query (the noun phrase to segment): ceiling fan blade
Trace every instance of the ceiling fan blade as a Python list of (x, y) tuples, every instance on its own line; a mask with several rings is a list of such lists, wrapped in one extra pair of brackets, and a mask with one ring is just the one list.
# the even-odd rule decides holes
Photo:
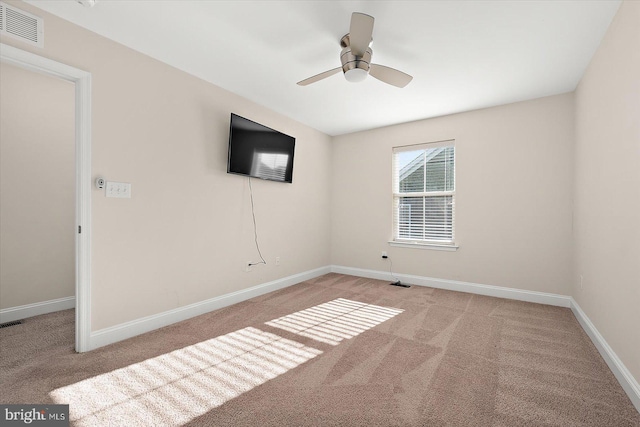
[(362, 13), (354, 12), (351, 18), (349, 38), (350, 42), (351, 52), (357, 56), (362, 56), (371, 43), (374, 23), (374, 17)]
[(371, 64), (369, 74), (375, 78), (381, 81), (394, 86), (402, 88), (406, 86), (412, 79), (413, 77), (405, 73), (395, 69), (388, 67), (376, 64)]
[(316, 75), (301, 81), (297, 83), (297, 84), (301, 86), (305, 86), (316, 82), (331, 76), (337, 73), (343, 69), (339, 66), (338, 68), (332, 69)]

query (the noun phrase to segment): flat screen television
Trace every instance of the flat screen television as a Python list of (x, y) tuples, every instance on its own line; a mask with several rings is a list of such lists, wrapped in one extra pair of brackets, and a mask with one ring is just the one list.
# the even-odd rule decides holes
[(274, 181), (292, 183), (295, 138), (272, 129), (240, 116), (232, 113), (230, 123), (228, 158), (227, 173), (236, 174)]

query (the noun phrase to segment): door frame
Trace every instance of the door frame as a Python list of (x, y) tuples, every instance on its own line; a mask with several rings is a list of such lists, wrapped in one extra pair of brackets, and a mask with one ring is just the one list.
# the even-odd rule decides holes
[(91, 193), (92, 184), (91, 173), (91, 73), (70, 66), (6, 44), (0, 43), (0, 61), (32, 71), (58, 78), (74, 83), (75, 89), (75, 183), (76, 190), (75, 201), (75, 215), (76, 219), (75, 240), (75, 346), (76, 352), (85, 352), (91, 350)]

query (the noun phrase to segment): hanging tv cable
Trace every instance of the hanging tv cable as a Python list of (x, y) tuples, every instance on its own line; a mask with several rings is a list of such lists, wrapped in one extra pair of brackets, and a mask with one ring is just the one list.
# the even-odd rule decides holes
[(255, 211), (253, 195), (251, 177), (248, 177), (252, 213), (253, 224), (254, 228), (254, 237), (256, 248), (260, 257), (261, 261), (260, 262), (250, 263), (247, 265), (250, 267), (254, 265), (262, 264), (266, 265), (267, 263), (263, 257), (259, 245), (258, 238), (257, 225), (255, 215)]

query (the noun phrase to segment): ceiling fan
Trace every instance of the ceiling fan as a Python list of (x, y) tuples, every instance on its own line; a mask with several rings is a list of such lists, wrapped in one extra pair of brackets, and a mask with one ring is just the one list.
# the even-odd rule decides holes
[(373, 17), (362, 13), (354, 12), (351, 17), (350, 30), (340, 41), (342, 49), (340, 56), (342, 66), (313, 76), (297, 83), (301, 86), (305, 86), (331, 76), (342, 70), (346, 79), (350, 82), (359, 82), (364, 80), (368, 74), (383, 82), (400, 88), (404, 87), (411, 81), (413, 77), (401, 71), (385, 66), (371, 63), (372, 51), (371, 47), (374, 19)]

